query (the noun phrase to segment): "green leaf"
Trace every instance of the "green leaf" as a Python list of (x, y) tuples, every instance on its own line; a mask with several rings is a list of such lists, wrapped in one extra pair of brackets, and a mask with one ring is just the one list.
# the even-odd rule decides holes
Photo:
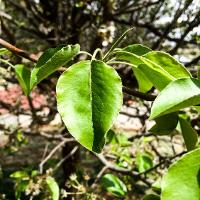
[(127, 136), (124, 134), (117, 134), (116, 137), (117, 143), (122, 147), (126, 147), (132, 145), (132, 142), (129, 141)]
[(104, 175), (101, 179), (101, 183), (104, 188), (109, 192), (113, 194), (115, 196), (120, 197), (124, 197), (127, 193), (127, 189), (125, 184), (116, 176), (112, 174), (108, 174)]
[(139, 88), (139, 91), (145, 93), (149, 91), (152, 87), (153, 85), (144, 73), (138, 68), (137, 67), (137, 65), (141, 64), (143, 62), (139, 59), (140, 58), (133, 55), (141, 56), (151, 51), (152, 50), (147, 47), (139, 44), (132, 44), (134, 45), (130, 45), (124, 48), (123, 51), (131, 53), (132, 54), (121, 53), (123, 54), (117, 54), (117, 58), (120, 59), (128, 61), (135, 65), (136, 67), (132, 67), (132, 69), (137, 80)]
[(140, 55), (141, 56), (151, 51), (152, 50), (147, 47), (139, 44), (133, 44), (135, 45), (130, 45), (126, 47), (121, 50), (118, 50), (116, 53), (116, 58), (122, 60), (128, 61), (129, 62), (137, 67), (138, 65), (143, 64), (143, 60), (142, 62)]
[(147, 66), (147, 62), (144, 64), (139, 65), (138, 68), (140, 70), (145, 74), (155, 87), (156, 88), (160, 91), (166, 87), (171, 81), (176, 80), (172, 76), (162, 69), (163, 68), (156, 67), (154, 66), (158, 66), (156, 64), (150, 61), (148, 61), (148, 65)]
[(181, 130), (185, 143), (186, 146), (188, 151), (192, 150), (196, 148), (198, 143), (198, 135), (197, 133), (192, 127), (188, 121), (181, 117), (179, 117), (179, 121)]
[(51, 194), (52, 200), (59, 200), (59, 187), (57, 183), (53, 177), (47, 177), (46, 179), (46, 183), (49, 190)]
[(133, 67), (132, 69), (137, 80), (139, 88), (139, 91), (145, 93), (149, 91), (153, 86), (152, 82), (151, 82), (143, 72), (141, 69), (137, 68), (135, 68)]
[(158, 195), (154, 194), (150, 194), (146, 196), (145, 196), (143, 200), (160, 200), (160, 197)]
[(136, 164), (139, 172), (141, 173), (153, 167), (153, 162), (151, 158), (148, 154), (145, 153), (145, 154), (138, 153), (136, 156)]
[(145, 74), (149, 81), (151, 81), (155, 87), (159, 90), (161, 90), (165, 88), (171, 81), (181, 78), (191, 77), (191, 75), (184, 66), (167, 53), (156, 51), (150, 51), (142, 56), (142, 51), (137, 51), (140, 53), (137, 55), (136, 51), (133, 51), (129, 50), (129, 52), (124, 50), (116, 52), (116, 55), (118, 59), (126, 60), (127, 61), (134, 65)]
[(19, 65), (15, 65), (14, 67), (16, 75), (21, 87), (22, 87), (23, 91), (24, 92), (26, 96), (28, 96), (30, 92), (30, 79), (31, 73), (30, 69), (21, 64), (17, 64)]
[(151, 66), (154, 62), (153, 67), (157, 68), (161, 68), (173, 77), (177, 79), (180, 78), (186, 78), (186, 77), (190, 78), (191, 76), (191, 75), (187, 69), (179, 62), (169, 54), (164, 52), (158, 51), (152, 51), (142, 56), (146, 59), (143, 59), (143, 62)]
[(161, 199), (164, 200), (199, 200), (200, 198), (200, 189), (199, 185), (200, 179), (200, 149), (196, 149), (196, 150), (190, 152), (186, 154), (180, 159), (170, 166), (167, 173), (166, 174), (163, 178), (161, 185), (162, 190), (161, 195)]
[(160, 94), (155, 100), (151, 109), (151, 114), (150, 118), (153, 119), (166, 114), (178, 111), (179, 110), (193, 105), (197, 105), (200, 104), (200, 80), (199, 80), (192, 78), (183, 78), (174, 81), (169, 84)]
[(177, 113), (169, 113), (171, 114), (167, 114), (162, 116), (155, 119), (156, 123), (156, 124), (148, 131), (157, 135), (161, 135), (170, 134), (176, 127), (178, 123), (178, 117)]
[(22, 195), (23, 191), (24, 193), (27, 188), (29, 184), (29, 180), (24, 180), (19, 182), (18, 182), (15, 189), (15, 196), (17, 200), (21, 200), (21, 193)]
[(39, 59), (36, 65), (32, 71), (31, 74), (31, 79), (30, 86), (31, 89), (40, 82), (54, 72), (59, 68), (63, 66), (73, 58), (80, 50), (80, 47), (77, 43), (76, 45), (60, 46), (59, 46), (56, 48), (51, 48), (44, 52), (40, 58)]
[[(140, 87), (141, 90), (141, 86), (145, 80), (148, 80), (144, 87), (149, 84), (150, 81), (151, 83), (149, 87), (153, 85), (152, 84), (159, 90), (161, 90), (174, 79), (174, 78), (167, 73), (165, 71), (158, 67), (156, 68), (154, 67), (155, 63), (153, 63), (150, 61), (145, 63), (145, 58), (136, 54), (125, 51), (118, 51), (117, 54), (117, 58), (121, 60), (124, 60), (129, 62), (133, 65), (132, 68), (136, 77), (137, 80), (139, 81), (138, 84)], [(140, 80), (142, 76), (141, 74), (145, 74), (143, 75), (144, 77), (142, 81), (140, 81)], [(140, 72), (139, 77), (138, 74), (137, 72)], [(149, 60), (147, 59), (146, 59), (147, 61)], [(148, 65), (145, 64), (149, 63), (148, 64)], [(138, 68), (137, 69), (137, 70), (134, 69)]]
[(184, 66), (167, 53), (156, 51), (151, 51), (141, 57), (142, 61), (147, 65), (143, 65), (139, 66), (139, 70), (140, 69), (145, 73), (148, 78), (154, 85), (158, 90), (162, 90), (163, 89), (172, 81), (180, 78), (184, 78), (186, 77), (190, 78), (191, 76), (190, 74)]
[(123, 49), (121, 50), (116, 51), (116, 57), (118, 60), (122, 60), (127, 61), (136, 67), (141, 64), (144, 64), (140, 57), (140, 56), (137, 55), (137, 54), (127, 51), (126, 51)]
[(96, 152), (100, 152), (104, 146), (105, 140), (105, 136), (108, 131), (111, 127), (114, 121), (118, 114), (122, 104), (122, 90), (121, 79), (113, 68), (100, 61), (92, 60), (94, 61), (82, 61), (73, 65), (64, 72), (60, 77), (58, 81), (56, 90), (57, 92), (57, 98), (58, 110), (65, 124), (72, 136), (74, 136), (79, 143), (90, 150)]
[(117, 143), (116, 139), (117, 141), (116, 134), (111, 128), (107, 133), (106, 136), (106, 142), (107, 144), (111, 143), (112, 144), (116, 144)]
[(4, 48), (0, 48), (0, 55), (8, 55), (12, 53), (8, 50), (9, 49)]
[(25, 171), (17, 171), (13, 173), (9, 176), (12, 178), (19, 179), (28, 178), (29, 176), (27, 172)]
[(130, 45), (122, 49), (125, 51), (135, 54), (139, 56), (141, 56), (153, 50), (151, 50), (151, 49), (147, 47), (140, 44), (132, 44), (134, 45)]
[(193, 107), (197, 110), (196, 111), (200, 113), (200, 106), (195, 106)]

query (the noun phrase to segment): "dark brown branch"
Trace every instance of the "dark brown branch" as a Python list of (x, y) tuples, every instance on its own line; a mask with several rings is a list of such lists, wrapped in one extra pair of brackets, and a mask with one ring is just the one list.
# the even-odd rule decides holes
[(197, 64), (200, 60), (200, 55), (198, 56), (191, 61), (185, 64), (186, 68), (187, 67)]
[(1, 23), (2, 30), (7, 36), (9, 40), (9, 42), (13, 43), (14, 45), (15, 43), (15, 37), (10, 31), (6, 24), (4, 22), (1, 16), (0, 17), (0, 25)]
[(30, 54), (23, 50), (16, 47), (11, 44), (0, 38), (0, 45), (6, 48), (15, 54), (22, 57), (27, 59), (33, 62), (37, 62), (37, 56), (33, 54)]
[(199, 11), (195, 17), (194, 18), (192, 22), (190, 22), (188, 26), (184, 32), (180, 39), (176, 44), (176, 45), (173, 49), (168, 52), (171, 54), (175, 54), (178, 49), (182, 44), (185, 38), (192, 29), (200, 24), (200, 9)]
[(130, 13), (140, 10), (140, 9), (155, 5), (156, 4), (157, 4), (161, 1), (159, 0), (160, 1), (150, 2), (145, 2), (136, 6), (135, 6), (131, 8), (129, 8), (127, 7), (120, 11), (114, 14), (114, 15), (118, 15)]
[(194, 0), (186, 0), (183, 8), (181, 9), (177, 9), (177, 10), (171, 23), (168, 24), (168, 27), (167, 25), (163, 33), (162, 37), (160, 37), (152, 47), (152, 49), (156, 49), (159, 48), (159, 47), (162, 42), (164, 38), (166, 38), (170, 32), (174, 27), (176, 23), (179, 18), (186, 10), (192, 2)]
[(153, 171), (158, 168), (162, 165), (168, 162), (169, 164), (173, 162), (172, 161), (178, 157), (180, 157), (186, 153), (188, 153), (184, 151), (180, 153), (168, 158), (164, 158), (162, 161), (155, 165), (151, 168), (141, 173), (142, 174), (147, 174)]
[(123, 86), (123, 92), (132, 96), (140, 98), (147, 101), (154, 101), (156, 97), (156, 95), (142, 93), (138, 91), (132, 90), (128, 88)]

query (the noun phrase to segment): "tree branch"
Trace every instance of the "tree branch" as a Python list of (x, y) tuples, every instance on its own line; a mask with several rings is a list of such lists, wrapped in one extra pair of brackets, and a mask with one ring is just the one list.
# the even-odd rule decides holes
[(30, 54), (27, 52), (14, 46), (6, 41), (0, 38), (0, 45), (6, 48), (15, 54), (22, 57), (27, 59), (33, 62), (37, 62), (37, 58), (38, 59), (36, 55), (32, 54)]
[(123, 85), (122, 91), (123, 89), (123, 92), (132, 96), (140, 98), (147, 101), (154, 101), (156, 97), (156, 95), (142, 93), (138, 91), (132, 90), (124, 86)]
[(186, 67), (190, 67), (189, 66), (197, 64), (200, 60), (200, 55), (198, 56), (189, 62), (185, 64)]
[(192, 2), (194, 0), (186, 0), (183, 8), (181, 9), (177, 9), (177, 10), (172, 21), (167, 25), (163, 33), (162, 37), (160, 37), (152, 47), (152, 49), (156, 49), (160, 47), (160, 45), (162, 42), (164, 38), (166, 38), (170, 32), (174, 27), (177, 21), (181, 15), (185, 12)]

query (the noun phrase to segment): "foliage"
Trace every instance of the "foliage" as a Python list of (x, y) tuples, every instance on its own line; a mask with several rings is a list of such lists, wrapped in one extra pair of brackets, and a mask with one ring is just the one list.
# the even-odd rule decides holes
[(172, 199), (182, 200), (193, 199), (199, 199), (199, 168), (200, 170), (199, 163), (199, 155), (200, 150), (196, 148), (196, 150), (190, 152), (185, 155), (171, 166), (166, 174), (163, 178), (162, 182), (161, 187), (162, 188), (161, 199), (165, 200)]
[(112, 174), (106, 174), (102, 177), (101, 182), (102, 185), (105, 189), (106, 187), (106, 190), (110, 192), (115, 196), (120, 197), (124, 197), (126, 195), (127, 191), (126, 185), (122, 182), (119, 178)]
[[(152, 95), (148, 93), (152, 87), (156, 89), (159, 94), (156, 97), (151, 108), (150, 115), (150, 119), (155, 119), (156, 124), (149, 131), (156, 135), (164, 135), (175, 134), (177, 130), (181, 131), (188, 151), (194, 150), (186, 154), (172, 165), (162, 180), (161, 189), (161, 199), (165, 200), (178, 199), (199, 199), (199, 172), (200, 166), (198, 165), (199, 149), (193, 150), (198, 147), (198, 139), (197, 132), (183, 116), (184, 110), (200, 104), (200, 80), (192, 76), (188, 70), (178, 61), (170, 55), (161, 51), (154, 51), (147, 47), (139, 44), (130, 45), (124, 48), (117, 48), (116, 46), (125, 36), (127, 32), (104, 54), (101, 49), (94, 50), (93, 56), (86, 52), (80, 51), (79, 44), (75, 45), (59, 46), (55, 48), (49, 49), (43, 53), (34, 67), (30, 72), (24, 65), (18, 65), (14, 66), (15, 72), (19, 82), (25, 94), (30, 97), (32, 91), (35, 86), (59, 69), (69, 63), (57, 81), (56, 90), (57, 108), (68, 131), (80, 144), (101, 160), (104, 165), (108, 169), (124, 173), (128, 176), (133, 176), (135, 180), (148, 178), (143, 176), (154, 168), (152, 156), (147, 152), (137, 152), (136, 158), (132, 159), (127, 152), (123, 156), (123, 148), (130, 145), (130, 141), (127, 138), (120, 135), (116, 136), (110, 130), (119, 112), (122, 105), (122, 92), (124, 87), (120, 77), (115, 69), (115, 65), (121, 65), (130, 66), (137, 79), (140, 91), (137, 97)], [(55, 179), (48, 174), (39, 174), (31, 172), (21, 171), (17, 171), (10, 176), (16, 180), (16, 199), (20, 199), (23, 192), (33, 196), (42, 195), (39, 190), (47, 187), (50, 196), (54, 200), (59, 199), (59, 187)], [(109, 192), (115, 196), (127, 198), (128, 192), (128, 177), (124, 177), (124, 182), (114, 175), (110, 173), (102, 176), (101, 181), (102, 186)], [(117, 147), (114, 153), (121, 155), (117, 165), (112, 165), (102, 158), (100, 154), (104, 149), (106, 139), (110, 143), (113, 148)], [(75, 184), (71, 184), (82, 196), (85, 192), (80, 182), (84, 180), (81, 176), (73, 180)], [(136, 168), (135, 173), (130, 169), (123, 166), (124, 162), (128, 163), (128, 166), (134, 163)], [(84, 54), (86, 59), (76, 62), (74, 57), (80, 54)], [(143, 199), (160, 199), (159, 194), (148, 195)], [(31, 184), (37, 185), (37, 191), (31, 190)], [(92, 199), (92, 193), (90, 190), (87, 194)], [(76, 63), (71, 65), (73, 58)], [(75, 194), (70, 192), (65, 195)]]

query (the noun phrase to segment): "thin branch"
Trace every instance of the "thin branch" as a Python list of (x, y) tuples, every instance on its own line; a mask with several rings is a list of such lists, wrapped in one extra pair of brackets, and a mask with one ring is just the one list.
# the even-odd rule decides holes
[(27, 52), (14, 46), (1, 38), (0, 39), (0, 45), (6, 48), (15, 54), (27, 59), (33, 62), (37, 62), (37, 56), (33, 54), (30, 54)]
[(99, 154), (93, 153), (101, 162), (101, 163), (107, 167), (109, 169), (113, 171), (122, 173), (127, 174), (128, 174), (138, 177), (139, 175), (139, 173), (137, 172), (135, 172), (131, 169), (127, 169), (113, 165), (111, 162), (107, 161), (103, 155), (104, 154)]
[(105, 157), (101, 154), (92, 153), (101, 161), (101, 163), (107, 168), (105, 169), (109, 169), (116, 172), (128, 175), (133, 177), (138, 178), (142, 181), (147, 185), (150, 187), (152, 183), (152, 180), (146, 178), (142, 176), (143, 175), (138, 172), (132, 170), (134, 169), (127, 169), (120, 167), (114, 165), (105, 159)]
[(135, 141), (133, 140), (138, 139), (142, 137), (150, 137), (154, 135), (151, 133), (141, 133), (143, 134), (138, 134), (130, 137), (129, 136), (128, 141)]
[(186, 0), (183, 8), (182, 9), (178, 8), (175, 14), (173, 19), (166, 27), (163, 33), (162, 37), (160, 37), (152, 47), (152, 49), (156, 49), (159, 48), (163, 40), (170, 32), (174, 27), (177, 21), (181, 15), (185, 12), (192, 2), (194, 0)]
[(189, 62), (184, 65), (187, 67), (197, 64), (200, 60), (200, 55), (198, 56)]
[(39, 165), (39, 171), (41, 175), (43, 172), (43, 167), (46, 162), (60, 149), (63, 145), (69, 142), (71, 142), (75, 140), (73, 138), (70, 138), (66, 139), (61, 142), (56, 146), (55, 146), (44, 160), (43, 159)]
[(74, 155), (77, 151), (79, 147), (77, 146), (75, 146), (64, 158), (59, 161), (59, 163), (55, 166), (54, 171), (55, 171), (68, 159)]
[(159, 3), (161, 1), (159, 0), (160, 1), (150, 2), (144, 2), (138, 5), (131, 8), (129, 8), (127, 7), (122, 10), (118, 12), (114, 13), (115, 16), (123, 14), (132, 13), (139, 10), (143, 8), (149, 7)]
[(172, 161), (178, 157), (180, 157), (186, 153), (184, 150), (183, 152), (182, 152), (171, 157), (167, 158), (163, 160), (157, 164), (155, 165), (151, 168), (141, 173), (141, 174), (145, 174), (149, 173), (154, 170), (161, 166), (161, 165), (166, 163), (167, 162), (171, 163)]
[(95, 180), (91, 186), (93, 189), (99, 181), (103, 175), (104, 173), (108, 168), (107, 166), (104, 166), (97, 175)]
[(182, 45), (185, 38), (189, 33), (191, 31), (195, 28), (194, 27), (198, 26), (200, 23), (200, 9), (197, 14), (194, 18), (193, 21), (189, 23), (187, 28), (185, 30), (180, 39), (176, 44), (174, 48), (169, 51), (170, 54), (175, 54), (179, 47)]
[(147, 101), (154, 101), (156, 97), (156, 95), (141, 93), (141, 92), (130, 89), (124, 86), (123, 85), (123, 89), (122, 89), (124, 93), (128, 94), (132, 96), (140, 98)]

